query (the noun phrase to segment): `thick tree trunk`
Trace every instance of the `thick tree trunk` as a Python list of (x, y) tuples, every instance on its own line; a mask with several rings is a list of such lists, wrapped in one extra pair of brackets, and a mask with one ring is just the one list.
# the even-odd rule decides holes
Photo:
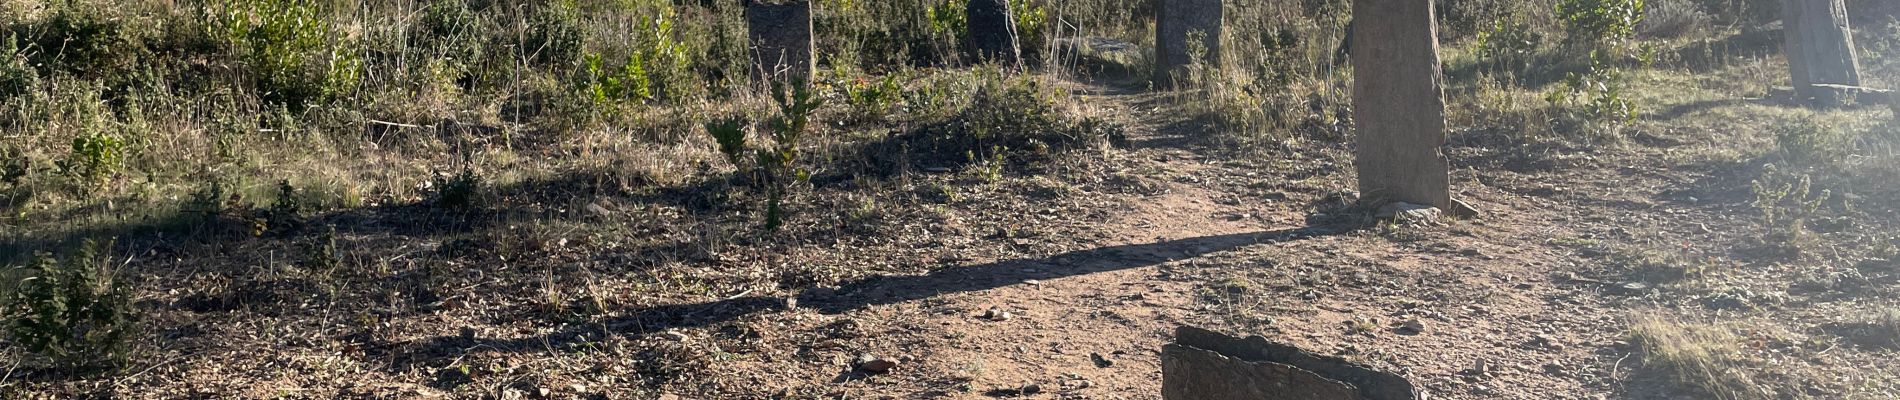
[(810, 1), (800, 1), (776, 3), (759, 1), (747, 1), (744, 15), (747, 21), (750, 52), (753, 59), (753, 81), (763, 85), (773, 82), (787, 83), (796, 82), (812, 82), (815, 72), (813, 23)]
[(1843, 0), (1783, 0), (1785, 50), (1789, 63), (1794, 91), (1799, 100), (1806, 102), (1824, 94), (1814, 88), (1816, 84), (1859, 86), (1861, 81), (1856, 50), (1852, 41), (1851, 30)]
[(1449, 164), (1441, 149), (1446, 140), (1446, 122), (1433, 0), (1356, 0), (1354, 4), (1354, 29), (1350, 51), (1354, 67), (1353, 112), (1356, 129), (1356, 163), (1362, 200), (1377, 202), (1404, 202), (1435, 207), (1456, 213), (1449, 191)]
[[(1187, 67), (1195, 62), (1200, 62), (1209, 67), (1219, 65), (1223, 28), (1223, 6), (1221, 0), (1161, 0), (1156, 2), (1156, 67), (1153, 79), (1161, 87), (1174, 87), (1177, 79), (1182, 78), (1187, 71)], [(1200, 48), (1203, 52), (1198, 60), (1190, 49), (1195, 46), (1189, 41), (1197, 31), (1200, 38)]]

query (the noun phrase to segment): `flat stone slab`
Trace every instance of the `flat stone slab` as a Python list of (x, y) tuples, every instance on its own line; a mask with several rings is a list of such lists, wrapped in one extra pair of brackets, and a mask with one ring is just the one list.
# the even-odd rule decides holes
[(1163, 400), (1422, 400), (1427, 397), (1407, 379), (1336, 358), (1316, 355), (1294, 347), (1270, 342), (1258, 335), (1242, 339), (1198, 328), (1184, 326), (1177, 330), (1176, 342), (1163, 347)]
[(749, 42), (749, 52), (753, 59), (753, 77), (755, 82), (798, 80), (809, 82), (814, 78), (815, 66), (811, 4), (805, 0), (777, 2), (766, 0), (747, 0), (745, 11)]

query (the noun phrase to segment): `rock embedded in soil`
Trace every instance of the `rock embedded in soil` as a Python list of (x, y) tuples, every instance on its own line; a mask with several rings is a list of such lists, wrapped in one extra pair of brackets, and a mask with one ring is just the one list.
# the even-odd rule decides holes
[(858, 371), (870, 374), (882, 374), (887, 373), (896, 368), (900, 363), (896, 360), (874, 356), (869, 354), (866, 354), (859, 357), (856, 362)]
[(985, 311), (981, 318), (988, 320), (998, 322), (1007, 321), (1013, 319), (1014, 315), (1007, 311), (1002, 310), (998, 308), (992, 307)]
[(1162, 353), (1163, 374), (1162, 395), (1163, 400), (1237, 399), (1374, 400), (1413, 400), (1425, 398), (1422, 392), (1410, 381), (1400, 376), (1375, 370), (1337, 358), (1320, 356), (1294, 347), (1272, 343), (1259, 336), (1239, 339), (1192, 327), (1180, 327), (1175, 343), (1164, 346)]
[(1420, 319), (1412, 319), (1407, 321), (1406, 321), (1399, 326), (1399, 332), (1401, 333), (1412, 334), (1414, 335), (1423, 333), (1427, 330), (1425, 325)]
[(1403, 223), (1436, 224), (1440, 221), (1443, 212), (1439, 208), (1423, 205), (1401, 202), (1385, 205), (1379, 209), (1375, 217), (1382, 220), (1390, 220)]
[(1114, 361), (1107, 358), (1099, 353), (1091, 353), (1090, 356), (1092, 362), (1099, 368), (1108, 368), (1114, 366)]

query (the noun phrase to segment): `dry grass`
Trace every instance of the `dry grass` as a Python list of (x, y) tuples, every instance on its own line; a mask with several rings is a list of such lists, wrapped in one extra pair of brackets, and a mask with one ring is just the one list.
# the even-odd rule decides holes
[(1673, 321), (1660, 317), (1645, 315), (1633, 318), (1628, 334), (1628, 340), (1637, 349), (1642, 367), (1664, 380), (1713, 398), (1733, 400), (1759, 399), (1766, 398), (1743, 366), (1746, 362), (1741, 353), (1742, 340), (1728, 329), (1721, 326)]

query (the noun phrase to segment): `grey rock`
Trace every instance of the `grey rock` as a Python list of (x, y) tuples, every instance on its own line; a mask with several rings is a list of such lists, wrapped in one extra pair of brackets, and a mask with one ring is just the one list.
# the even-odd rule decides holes
[(856, 361), (857, 369), (862, 372), (869, 374), (882, 374), (887, 373), (899, 366), (899, 361), (891, 359), (878, 357), (868, 354), (860, 356)]
[(1240, 339), (1197, 328), (1184, 326), (1178, 329), (1175, 343), (1164, 346), (1162, 353), (1163, 371), (1162, 394), (1163, 400), (1287, 399), (1318, 400), (1417, 400), (1425, 397), (1416, 385), (1401, 376), (1375, 370), (1337, 358), (1317, 355), (1289, 346), (1269, 342), (1258, 336)]

